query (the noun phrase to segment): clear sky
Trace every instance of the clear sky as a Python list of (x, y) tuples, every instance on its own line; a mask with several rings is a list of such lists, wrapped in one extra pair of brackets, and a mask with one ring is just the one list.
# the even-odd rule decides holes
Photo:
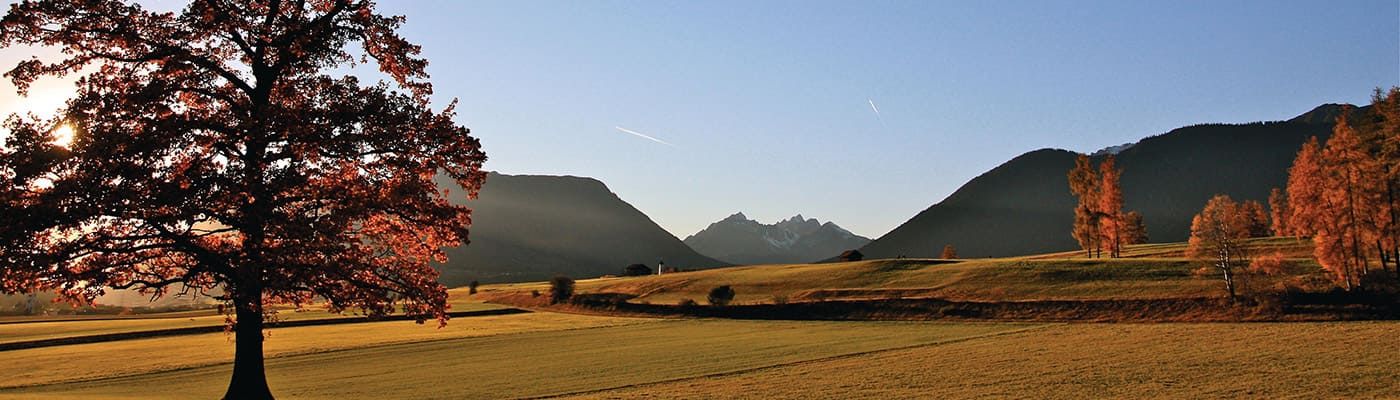
[[(380, 1), (385, 12), (407, 15), (406, 36), (424, 46), (439, 106), (458, 97), (461, 121), (483, 140), (490, 169), (505, 173), (594, 176), (669, 231), (682, 238), (738, 210), (767, 224), (797, 213), (831, 221), (865, 236), (878, 237), (946, 196), (968, 180), (1023, 152), (1048, 147), (1088, 152), (1197, 123), (1287, 119), (1326, 102), (1366, 103), (1374, 87), (1400, 85), (1400, 5), (1395, 1), (906, 1), (663, 1)], [(0, 86), (0, 113), (30, 108), (6, 83)], [(24, 51), (0, 51), (7, 70)]]

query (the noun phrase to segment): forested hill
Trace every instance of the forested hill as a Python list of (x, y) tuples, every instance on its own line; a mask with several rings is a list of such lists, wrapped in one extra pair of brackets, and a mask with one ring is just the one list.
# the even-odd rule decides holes
[[(468, 203), (473, 210), (469, 245), (448, 250), (449, 262), (438, 267), (442, 274), (440, 280), (449, 286), (460, 286), (473, 279), (489, 282), (544, 280), (556, 275), (584, 278), (610, 274), (620, 274), (627, 265), (641, 262), (653, 267), (657, 261), (664, 260), (668, 266), (690, 269), (715, 267), (725, 264), (696, 253), (641, 212), (621, 199), (598, 180), (571, 176), (518, 176), (490, 173), (477, 199)], [(440, 179), (439, 185), (454, 188), (453, 193), (460, 193), (452, 183)]]
[[(1122, 180), (1126, 210), (1141, 211), (1153, 242), (1186, 241), (1192, 216), (1215, 194), (1226, 194), (1238, 200), (1266, 200), (1271, 187), (1284, 187), (1289, 165), (1303, 143), (1312, 135), (1324, 139), (1331, 134), (1332, 123), (1344, 105), (1326, 104), (1288, 121), (1235, 124), (1204, 124), (1180, 128), (1142, 140), (1117, 152), (1117, 163), (1123, 171)], [(861, 250), (869, 257), (937, 257), (945, 244), (955, 245), (961, 257), (1010, 256), (1068, 250), (1078, 247), (1070, 234), (1075, 201), (1068, 188), (1066, 173), (1073, 167), (1077, 153), (1063, 150), (1044, 149), (1025, 153), (969, 181), (943, 201), (929, 207)], [(1096, 164), (1109, 154), (1094, 155)], [(1363, 114), (1367, 107), (1352, 110)]]

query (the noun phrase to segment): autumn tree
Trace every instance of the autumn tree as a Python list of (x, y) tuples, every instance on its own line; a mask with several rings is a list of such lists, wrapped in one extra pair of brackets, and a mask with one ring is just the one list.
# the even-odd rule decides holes
[(1268, 214), (1265, 210), (1263, 204), (1257, 201), (1252, 200), (1248, 200), (1240, 203), (1240, 211), (1246, 217), (1249, 224), (1249, 229), (1250, 237), (1267, 237), (1271, 235), (1271, 227)]
[(1288, 236), (1292, 235), (1288, 228), (1288, 220), (1290, 212), (1286, 193), (1278, 188), (1272, 188), (1268, 199), (1271, 225), (1270, 230), (1274, 236)]
[(1072, 234), (1088, 257), (1094, 257), (1097, 251), (1101, 250), (1101, 234), (1099, 226), (1099, 191), (1100, 179), (1088, 156), (1081, 154), (1076, 160), (1075, 166), (1068, 174), (1068, 179), (1071, 192), (1077, 197), (1078, 201), (1075, 211), (1075, 216)]
[[(447, 294), (429, 263), (446, 258), (441, 249), (466, 242), (471, 210), (452, 203), (432, 178), (445, 175), (466, 190), (452, 195), (474, 197), (485, 177), (479, 142), (454, 121), (453, 105), (437, 111), (429, 107), (430, 86), (419, 48), (396, 33), (404, 18), (380, 15), (370, 1), (337, 0), (229, 2), (198, 0), (177, 12), (157, 12), (116, 0), (32, 0), (12, 4), (0, 25), (0, 46), (51, 46), (63, 50), (57, 60), (26, 59), (5, 74), (23, 95), (37, 78), (82, 74), (76, 93), (53, 119), (14, 115), (4, 122), (11, 135), (0, 152), (0, 289), (9, 294), (35, 287), (87, 304), (110, 288), (133, 288), (156, 297), (178, 291), (216, 296), (233, 311), (236, 347), (232, 376), (225, 399), (271, 399), (263, 368), (263, 311), (276, 304), (307, 305), (322, 301), (332, 313), (354, 308), (375, 317), (400, 310), (418, 319), (446, 323)], [(389, 81), (366, 86), (355, 77), (331, 74), (349, 63), (375, 64)], [(76, 132), (72, 143), (55, 142), (49, 133), (61, 126)]]
[(1378, 213), (1381, 187), (1379, 164), (1366, 151), (1357, 132), (1348, 122), (1347, 112), (1343, 112), (1338, 118), (1334, 130), (1321, 155), (1324, 177), (1316, 223), (1318, 231), (1315, 236), (1315, 254), (1320, 264), (1343, 281), (1343, 286), (1349, 289), (1360, 283), (1360, 277), (1368, 271), (1368, 263), (1366, 254), (1368, 243), (1378, 236), (1374, 216)]
[(1122, 239), (1124, 226), (1123, 197), (1120, 185), (1121, 170), (1116, 167), (1115, 157), (1110, 155), (1100, 164), (1100, 173), (1101, 181), (1099, 187), (1098, 209), (1101, 247), (1106, 248), (1111, 258), (1116, 258), (1120, 256), (1123, 243)]
[(1376, 116), (1376, 123), (1366, 133), (1363, 139), (1368, 142), (1377, 162), (1378, 172), (1381, 179), (1380, 188), (1381, 192), (1376, 200), (1380, 204), (1376, 207), (1377, 237), (1377, 248), (1384, 268), (1388, 261), (1392, 266), (1396, 279), (1400, 279), (1400, 87), (1393, 87), (1384, 91), (1377, 89), (1373, 95), (1371, 108)]
[(1201, 212), (1194, 216), (1191, 227), (1191, 233), (1188, 244), (1188, 256), (1207, 262), (1220, 273), (1228, 293), (1232, 301), (1236, 296), (1236, 271), (1248, 265), (1247, 255), (1243, 243), (1249, 236), (1249, 223), (1247, 215), (1241, 211), (1240, 205), (1226, 195), (1218, 195), (1209, 200)]
[(1149, 239), (1146, 226), (1141, 213), (1133, 211), (1124, 214), (1123, 233), (1123, 244), (1127, 245), (1147, 243)]
[(1321, 146), (1317, 137), (1311, 137), (1298, 152), (1289, 171), (1286, 190), (1288, 199), (1289, 209), (1287, 225), (1290, 235), (1303, 236), (1313, 236), (1317, 231), (1317, 225), (1321, 219), (1319, 214), (1324, 206), (1322, 195), (1325, 180), (1322, 162)]
[(947, 244), (943, 249), (940, 258), (943, 259), (956, 259), (957, 255), (955, 247), (951, 244)]
[[(1388, 240), (1392, 220), (1382, 145), (1367, 142), (1351, 122), (1349, 108), (1339, 115), (1332, 135), (1321, 149), (1315, 139), (1304, 145), (1290, 170), (1289, 181), (1290, 230), (1296, 233), (1310, 235), (1314, 243), (1314, 256), (1323, 267), (1330, 272), (1343, 287), (1350, 290), (1362, 282), (1361, 278), (1369, 271), (1369, 251), (1376, 250), (1384, 266)], [(1359, 123), (1363, 130), (1378, 130), (1376, 123)], [(1378, 135), (1368, 134), (1372, 141), (1380, 140)]]

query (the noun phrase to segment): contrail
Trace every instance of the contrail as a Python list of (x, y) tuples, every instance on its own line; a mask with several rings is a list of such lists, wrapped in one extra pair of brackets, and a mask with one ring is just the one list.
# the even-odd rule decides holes
[(868, 98), (867, 100), (872, 109), (876, 115), (878, 120), (881, 122), (882, 126), (886, 126), (882, 118), (880, 111), (872, 99)]
[(614, 126), (618, 131), (636, 136), (662, 144), (673, 147), (678, 147), (678, 146), (662, 140), (655, 138), (651, 136), (618, 126)]

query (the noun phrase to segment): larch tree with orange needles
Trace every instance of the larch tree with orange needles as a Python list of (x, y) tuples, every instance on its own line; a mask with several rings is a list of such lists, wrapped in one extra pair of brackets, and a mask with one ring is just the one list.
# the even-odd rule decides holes
[(1299, 150), (1289, 171), (1286, 189), (1289, 207), (1286, 227), (1290, 235), (1301, 236), (1313, 236), (1317, 231), (1321, 212), (1324, 206), (1322, 195), (1326, 180), (1323, 170), (1321, 148), (1317, 137), (1311, 137)]
[(1111, 154), (1100, 164), (1099, 173), (1101, 180), (1099, 187), (1098, 207), (1100, 238), (1103, 247), (1107, 249), (1111, 258), (1116, 258), (1120, 256), (1123, 244), (1124, 219), (1123, 206), (1123, 197), (1120, 183), (1122, 171), (1116, 167), (1116, 160)]
[(942, 251), (940, 258), (943, 259), (954, 259), (958, 258), (955, 247), (951, 244), (946, 244)]
[(1075, 210), (1075, 216), (1072, 234), (1088, 257), (1095, 257), (1097, 253), (1101, 251), (1101, 234), (1099, 226), (1100, 221), (1098, 208), (1098, 204), (1100, 179), (1088, 156), (1081, 154), (1076, 160), (1076, 165), (1068, 174), (1068, 180), (1071, 192), (1077, 197), (1078, 201)]
[(1146, 243), (1149, 239), (1148, 232), (1142, 214), (1136, 211), (1131, 211), (1124, 214), (1123, 233), (1123, 245), (1141, 244)]
[(1248, 220), (1249, 226), (1250, 237), (1268, 237), (1271, 233), (1271, 228), (1268, 214), (1265, 210), (1263, 204), (1254, 200), (1248, 200), (1240, 203), (1240, 210)]
[(1379, 203), (1375, 217), (1378, 229), (1377, 248), (1384, 268), (1387, 263), (1392, 264), (1396, 279), (1400, 279), (1400, 87), (1393, 87), (1384, 91), (1377, 89), (1372, 97), (1372, 109), (1376, 116), (1377, 122), (1364, 139), (1371, 144), (1378, 165), (1382, 192), (1378, 199)]
[(1315, 238), (1317, 245), (1315, 249), (1318, 262), (1342, 280), (1345, 288), (1350, 289), (1361, 283), (1361, 278), (1369, 269), (1366, 253), (1367, 245), (1377, 236), (1373, 216), (1378, 212), (1381, 187), (1379, 164), (1365, 150), (1357, 132), (1348, 122), (1347, 113), (1342, 113), (1338, 119), (1333, 132), (1321, 154), (1324, 176), (1321, 205), (1323, 209), (1318, 214), (1318, 232)]
[[(38, 0), (13, 3), (0, 25), (0, 46), (55, 46), (64, 52), (58, 61), (25, 60), (5, 74), (22, 93), (38, 78), (83, 73), (76, 94), (53, 120), (13, 116), (4, 123), (12, 135), (0, 152), (0, 286), (6, 294), (35, 289), (54, 291), (72, 302), (90, 303), (110, 288), (133, 288), (158, 297), (174, 290), (214, 295), (233, 310), (236, 347), (232, 376), (225, 399), (271, 399), (263, 368), (263, 320), (267, 306), (324, 301), (331, 312), (355, 308), (375, 317), (400, 310), (420, 320), (446, 322), (447, 294), (429, 263), (445, 259), (441, 248), (466, 242), (471, 210), (451, 203), (433, 178), (446, 175), (466, 190), (461, 197), (474, 196), (485, 177), (480, 143), (455, 122), (452, 105), (438, 112), (428, 107), (431, 90), (419, 48), (397, 34), (403, 18), (379, 15), (371, 1), (329, 0), (194, 1), (179, 12), (153, 12), (135, 4), (109, 0)], [(353, 76), (332, 76), (331, 69), (357, 61), (376, 65), (390, 82), (366, 85)], [(61, 123), (72, 127), (77, 137), (65, 147), (52, 144), (48, 133)]]
[(1290, 212), (1287, 194), (1278, 188), (1272, 188), (1268, 199), (1271, 225), (1270, 228), (1271, 233), (1276, 236), (1290, 236), (1291, 234), (1287, 224)]

